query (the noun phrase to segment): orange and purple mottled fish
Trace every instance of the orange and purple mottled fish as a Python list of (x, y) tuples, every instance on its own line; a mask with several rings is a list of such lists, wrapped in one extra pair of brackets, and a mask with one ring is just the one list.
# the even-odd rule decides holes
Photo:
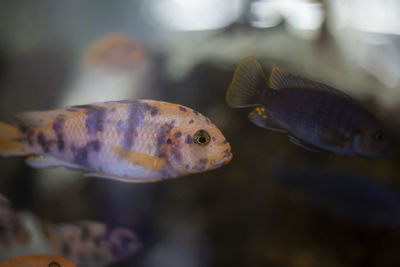
[(74, 223), (51, 224), (47, 226), (47, 230), (52, 247), (56, 252), (76, 262), (80, 266), (92, 267), (107, 266), (115, 263), (133, 255), (139, 251), (142, 246), (136, 234), (129, 229), (124, 227), (112, 227), (104, 223), (93, 221), (81, 221)]
[(27, 158), (27, 162), (30, 166), (42, 168), (47, 167), (61, 167), (82, 170), (89, 176), (95, 176), (131, 182), (149, 182), (191, 174), (216, 168), (229, 162), (232, 156), (230, 145), (217, 127), (207, 118), (196, 111), (181, 105), (158, 101), (148, 100), (125, 100), (85, 105), (47, 111), (36, 111), (28, 112), (17, 115), (20, 125), (11, 125), (0, 122), (0, 154), (4, 156), (15, 155), (34, 155)]
[(294, 75), (278, 67), (274, 67), (267, 81), (259, 63), (254, 57), (246, 57), (237, 67), (232, 81), (226, 93), (226, 100), (228, 105), (235, 108), (250, 107), (255, 107), (249, 115), (249, 119), (255, 124), (260, 127), (287, 133), (291, 142), (306, 149), (317, 151), (327, 151), (346, 156), (379, 157), (386, 156), (389, 150), (389, 143), (382, 129), (380, 122), (369, 112), (349, 96), (342, 92), (327, 85)]
[(38, 254), (36, 255), (26, 255), (13, 258), (0, 262), (0, 267), (78, 267), (75, 263), (61, 256), (56, 255)]

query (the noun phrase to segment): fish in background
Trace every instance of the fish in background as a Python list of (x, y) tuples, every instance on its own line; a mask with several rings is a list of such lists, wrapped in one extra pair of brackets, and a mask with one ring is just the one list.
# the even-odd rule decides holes
[[(131, 230), (125, 227), (111, 226), (102, 222), (92, 221), (82, 221), (66, 223), (42, 223), (34, 216), (28, 216), (13, 209), (7, 201), (0, 197), (0, 261), (13, 257), (30, 254), (54, 253), (62, 256), (74, 261), (80, 266), (92, 267), (104, 266), (115, 263), (134, 255), (143, 247), (137, 235)], [(22, 260), (14, 260), (9, 264), (21, 264), (25, 262), (28, 264), (43, 263), (42, 258), (35, 257), (33, 258), (27, 257)], [(36, 220), (39, 222), (34, 225), (30, 220)], [(19, 265), (3, 265), (6, 266), (21, 266)], [(36, 265), (25, 265), (28, 266), (38, 266)]]
[(92, 266), (94, 267), (103, 266), (115, 263), (135, 254), (141, 249), (141, 243), (135, 233), (128, 228), (120, 227), (111, 227), (103, 223), (92, 221), (81, 221), (74, 223), (67, 223), (47, 225), (47, 230), (52, 247), (59, 254), (78, 263), (79, 266)]
[(77, 67), (76, 75), (72, 78), (68, 87), (65, 91), (64, 95), (60, 104), (66, 106), (88, 103), (89, 102), (99, 102), (122, 99), (133, 99), (142, 95), (140, 93), (145, 86), (146, 80), (148, 80), (150, 68), (147, 62), (148, 55), (144, 46), (139, 40), (123, 33), (112, 33), (102, 37), (89, 46), (84, 50), (81, 61), (81, 65)]
[(22, 245), (28, 241), (30, 237), (30, 235), (28, 231), (25, 227), (21, 219), (15, 210), (13, 209), (8, 201), (0, 195), (0, 250), (3, 250), (7, 248), (14, 248)]
[(357, 224), (372, 227), (377, 227), (396, 228), (400, 227), (400, 193), (399, 189), (387, 182), (379, 180), (379, 177), (373, 177), (361, 174), (340, 172), (316, 171), (305, 171), (289, 172), (286, 170), (281, 170), (276, 172), (278, 181), (295, 192), (301, 198), (296, 198), (296, 204), (301, 204), (323, 212), (335, 218), (353, 222)]
[(344, 156), (379, 157), (385, 157), (389, 151), (390, 143), (387, 138), (378, 119), (346, 94), (330, 86), (294, 75), (278, 67), (273, 68), (267, 81), (259, 62), (253, 57), (247, 57), (241, 61), (235, 71), (233, 79), (226, 93), (226, 101), (229, 106), (234, 108), (255, 107), (249, 114), (249, 119), (255, 124), (260, 127), (289, 134), (289, 140), (300, 147), (314, 151), (332, 152)]
[(30, 166), (39, 168), (56, 167), (75, 169), (84, 171), (86, 176), (95, 176), (129, 182), (149, 182), (162, 180), (210, 170), (221, 166), (229, 162), (232, 156), (229, 144), (218, 128), (207, 118), (196, 111), (184, 106), (160, 101), (146, 100), (126, 100), (92, 104), (48, 111), (36, 111), (28, 112), (17, 115), (21, 125), (11, 125), (0, 122), (0, 155), (6, 156), (21, 155), (34, 155), (27, 158), (27, 162)]
[(75, 263), (63, 257), (58, 255), (42, 254), (36, 254), (34, 255), (26, 255), (8, 259), (4, 261), (0, 262), (0, 267), (78, 267)]

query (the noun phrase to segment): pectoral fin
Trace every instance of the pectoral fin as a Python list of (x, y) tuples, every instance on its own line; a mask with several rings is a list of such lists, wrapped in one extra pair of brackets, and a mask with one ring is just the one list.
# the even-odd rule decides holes
[(127, 161), (147, 169), (153, 170), (159, 172), (161, 171), (162, 167), (165, 163), (165, 159), (156, 156), (152, 156), (144, 153), (133, 151), (135, 150), (129, 150), (118, 147), (112, 147), (112, 150), (118, 155)]
[(296, 145), (303, 148), (304, 149), (311, 151), (316, 152), (328, 153), (329, 152), (325, 150), (317, 147), (311, 144), (297, 138), (293, 136), (290, 135), (288, 136), (290, 141), (291, 142)]
[(249, 119), (255, 124), (260, 127), (276, 131), (283, 132), (287, 132), (282, 124), (277, 121), (271, 116), (270, 116), (265, 108), (261, 106), (257, 106), (253, 111), (249, 113)]

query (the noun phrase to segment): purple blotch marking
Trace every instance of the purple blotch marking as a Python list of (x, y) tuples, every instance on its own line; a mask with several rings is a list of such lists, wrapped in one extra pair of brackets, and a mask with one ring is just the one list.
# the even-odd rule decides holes
[(96, 132), (103, 131), (104, 127), (104, 119), (106, 115), (107, 111), (107, 109), (106, 108), (92, 105), (88, 105), (84, 106), (87, 111), (86, 114), (87, 114), (86, 123), (86, 128), (88, 129), (88, 133), (91, 134), (95, 134)]
[(151, 116), (154, 116), (158, 114), (159, 109), (156, 107), (146, 103), (143, 103), (142, 105), (145, 111), (151, 110), (150, 111)]
[(28, 127), (25, 125), (18, 125), (18, 128), (20, 132), (24, 134), (28, 131)]
[(101, 142), (100, 144), (99, 140), (92, 140), (94, 141), (89, 141), (87, 144), (88, 149), (89, 151), (93, 151), (97, 152), (100, 151), (101, 146)]
[(199, 114), (197, 111), (193, 110), (193, 112), (197, 117)]
[(168, 136), (172, 129), (174, 125), (175, 121), (173, 119), (170, 123), (166, 123), (162, 125), (160, 129), (157, 130), (157, 146), (159, 149), (162, 145), (167, 140)]
[(131, 101), (131, 106), (130, 104), (128, 112), (127, 125), (128, 125), (124, 131), (124, 135), (122, 147), (125, 149), (129, 149), (133, 146), (135, 141), (135, 136), (136, 138), (138, 134), (136, 130), (142, 120), (144, 113), (143, 111), (144, 107), (139, 101), (133, 101), (135, 100)]
[(55, 131), (57, 138), (57, 149), (60, 151), (64, 150), (65, 144), (64, 140), (63, 139), (63, 135), (62, 131), (64, 120), (65, 119), (61, 117), (56, 120), (56, 121), (53, 125), (53, 130)]
[(189, 124), (192, 124), (194, 121), (192, 118), (189, 122)]
[(171, 148), (171, 155), (174, 160), (179, 163), (181, 163), (183, 157), (179, 146), (177, 145), (173, 145)]
[(64, 150), (65, 146), (65, 143), (63, 139), (63, 135), (60, 133), (58, 134), (57, 135), (57, 148), (60, 152)]
[(186, 137), (185, 143), (186, 142), (187, 144), (191, 144), (193, 140), (192, 141), (192, 136), (188, 134)]
[(69, 256), (71, 252), (71, 250), (70, 245), (66, 242), (64, 242), (62, 246), (62, 252), (65, 256)]
[(39, 133), (37, 139), (38, 142), (42, 148), (45, 153), (46, 151), (46, 153), (50, 151), (50, 144), (46, 139), (43, 133)]
[(214, 143), (216, 140), (216, 139), (213, 135), (212, 140)]
[(170, 145), (171, 143), (172, 145), (172, 141), (169, 137), (166, 141), (166, 143)]
[(87, 241), (89, 239), (90, 235), (90, 231), (88, 227), (84, 226), (82, 228), (81, 236), (81, 240), (83, 241)]
[(183, 112), (187, 112), (187, 109), (181, 106), (179, 106), (179, 110)]
[(83, 166), (87, 166), (89, 165), (88, 160), (88, 150), (87, 146), (85, 146), (80, 148), (79, 148), (75, 150), (74, 157), (74, 162)]
[(124, 124), (122, 120), (119, 120), (117, 123), (117, 129), (118, 133), (122, 133), (124, 130)]
[(198, 163), (192, 168), (199, 171), (204, 170), (208, 161), (206, 158), (200, 158), (198, 162)]
[(35, 133), (36, 132), (32, 129), (29, 129), (26, 136), (27, 136), (27, 141), (30, 146), (34, 145), (33, 144), (33, 141)]
[(182, 134), (179, 130), (178, 132), (175, 132), (174, 137), (177, 138), (178, 138), (182, 136)]
[(115, 112), (116, 109), (114, 108), (113, 108), (110, 110), (112, 113)]

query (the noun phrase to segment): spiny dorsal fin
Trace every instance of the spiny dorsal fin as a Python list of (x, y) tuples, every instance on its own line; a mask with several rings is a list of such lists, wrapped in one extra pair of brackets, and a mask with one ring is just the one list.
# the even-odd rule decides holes
[(71, 112), (65, 109), (55, 109), (57, 110), (41, 111), (30, 111), (22, 113), (16, 115), (17, 119), (18, 119), (25, 124), (30, 126), (37, 127), (41, 128), (54, 121), (58, 118), (64, 116), (65, 116)]
[(245, 107), (254, 106), (259, 104), (260, 96), (262, 91), (266, 86), (265, 77), (260, 64), (256, 58), (252, 57), (247, 57), (242, 60), (236, 69), (232, 80), (226, 94), (226, 101), (229, 107)]
[(286, 88), (299, 88), (312, 89), (316, 90), (325, 91), (329, 93), (349, 99), (353, 99), (343, 92), (330, 86), (314, 81), (307, 79), (297, 75), (295, 75), (279, 67), (274, 66), (271, 71), (268, 81), (268, 86), (276, 90)]

